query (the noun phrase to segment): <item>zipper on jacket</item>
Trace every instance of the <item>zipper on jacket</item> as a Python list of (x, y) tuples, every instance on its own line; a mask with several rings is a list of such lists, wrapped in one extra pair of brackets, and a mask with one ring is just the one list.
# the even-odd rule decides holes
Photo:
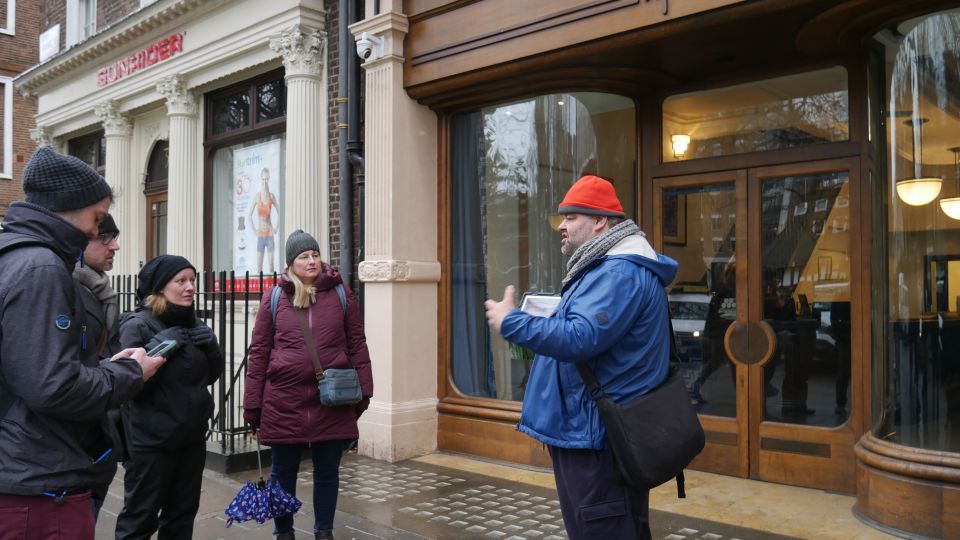
[(87, 333), (86, 329), (86, 325), (85, 323), (81, 325), (81, 350), (86, 351), (86, 337)]

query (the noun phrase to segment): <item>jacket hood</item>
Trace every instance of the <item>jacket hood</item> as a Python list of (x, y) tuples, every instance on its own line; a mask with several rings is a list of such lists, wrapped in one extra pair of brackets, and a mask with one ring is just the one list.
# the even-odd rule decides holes
[(76, 262), (82, 260), (82, 253), (88, 244), (88, 239), (82, 231), (64, 219), (52, 212), (42, 207), (26, 202), (16, 202), (11, 204), (2, 223), (3, 232), (15, 233), (35, 238), (44, 244), (49, 246), (63, 259), (71, 270)]
[[(328, 290), (333, 288), (338, 284), (343, 282), (339, 272), (333, 267), (326, 263), (322, 263), (321, 271), (313, 284), (318, 291)], [(294, 294), (294, 285), (289, 276), (290, 269), (289, 267), (284, 270), (279, 279), (280, 285), (287, 294)]]
[(674, 279), (678, 269), (678, 263), (673, 259), (664, 255), (656, 253), (644, 236), (636, 233), (623, 239), (607, 252), (606, 258), (623, 258), (649, 269), (656, 275), (662, 286), (667, 287)]

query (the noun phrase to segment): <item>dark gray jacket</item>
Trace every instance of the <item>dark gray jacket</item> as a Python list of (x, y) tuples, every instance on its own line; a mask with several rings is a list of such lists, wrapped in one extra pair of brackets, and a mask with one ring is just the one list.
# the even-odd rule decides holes
[[(105, 433), (106, 410), (128, 400), (142, 388), (142, 371), (135, 361), (129, 359), (100, 363), (93, 347), (81, 348), (85, 313), (74, 284), (72, 270), (88, 239), (81, 231), (55, 214), (29, 203), (14, 203), (9, 209), (0, 234), (0, 493), (30, 494), (99, 488), (110, 481), (117, 465), (109, 452), (114, 444)], [(5, 250), (9, 244), (20, 244)]]
[(79, 282), (76, 285), (79, 297), (85, 309), (86, 321), (86, 343), (82, 344), (87, 347), (93, 347), (100, 357), (110, 358), (122, 350), (119, 338), (119, 321), (115, 322), (112, 328), (105, 330), (108, 326), (103, 306), (91, 290)]

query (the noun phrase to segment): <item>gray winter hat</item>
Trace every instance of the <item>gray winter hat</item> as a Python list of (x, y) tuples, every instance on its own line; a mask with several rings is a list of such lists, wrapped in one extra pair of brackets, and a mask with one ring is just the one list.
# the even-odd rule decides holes
[(23, 189), (27, 202), (43, 207), (53, 212), (78, 209), (95, 204), (105, 198), (113, 196), (111, 188), (101, 176), (90, 166), (76, 157), (59, 154), (48, 146), (42, 146), (32, 157), (23, 172)]
[(310, 250), (320, 251), (319, 244), (315, 238), (302, 230), (299, 229), (290, 234), (286, 242), (286, 260), (287, 266), (290, 266), (296, 257), (303, 252)]

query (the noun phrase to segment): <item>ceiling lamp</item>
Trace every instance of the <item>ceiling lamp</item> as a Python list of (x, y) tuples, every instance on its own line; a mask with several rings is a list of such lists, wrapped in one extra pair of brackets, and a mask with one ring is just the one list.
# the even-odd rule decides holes
[(671, 144), (675, 158), (682, 158), (689, 146), (691, 139), (690, 135), (682, 134), (675, 134), (671, 136)]
[(904, 203), (914, 206), (920, 206), (930, 203), (938, 196), (941, 188), (942, 179), (938, 177), (922, 177), (922, 164), (918, 157), (918, 146), (922, 157), (922, 125), (929, 120), (925, 118), (920, 118), (915, 120), (911, 119), (903, 122), (912, 128), (917, 124), (917, 141), (912, 150), (915, 173), (914, 177), (902, 179), (896, 182), (896, 190), (899, 197)]
[(953, 197), (941, 199), (939, 204), (944, 213), (951, 218), (956, 220), (960, 220), (960, 146), (947, 149), (954, 153), (955, 163), (955, 175), (957, 182), (957, 195)]

